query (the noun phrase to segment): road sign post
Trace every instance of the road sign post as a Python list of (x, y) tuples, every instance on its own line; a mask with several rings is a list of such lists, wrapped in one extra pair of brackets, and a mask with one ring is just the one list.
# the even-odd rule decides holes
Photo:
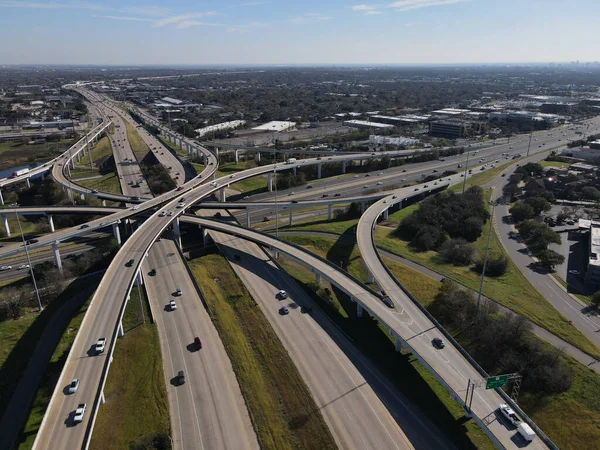
[(489, 389), (501, 388), (506, 386), (508, 382), (508, 375), (503, 375), (499, 376), (495, 376), (489, 377), (486, 380), (486, 390)]

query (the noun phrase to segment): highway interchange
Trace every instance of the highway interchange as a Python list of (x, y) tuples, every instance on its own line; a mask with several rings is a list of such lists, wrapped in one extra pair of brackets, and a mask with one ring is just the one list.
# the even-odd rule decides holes
[[(214, 181), (216, 185), (202, 184), (218, 167), (213, 155), (206, 151), (206, 158), (215, 164), (208, 165), (200, 177), (185, 183), (183, 191), (170, 193), (142, 203), (137, 211), (129, 208), (89, 223), (90, 227), (84, 230), (78, 227), (53, 233), (35, 245), (40, 248), (50, 243), (96, 231), (142, 213), (151, 214), (126, 241), (110, 266), (94, 297), (83, 324), (74, 344), (36, 441), (36, 448), (77, 448), (84, 446), (92, 432), (95, 413), (102, 400), (102, 387), (105, 381), (116, 336), (120, 333), (119, 320), (130, 290), (140, 271), (148, 273), (147, 268), (161, 266), (155, 277), (143, 276), (148, 290), (154, 309), (164, 307), (164, 297), (168, 298), (173, 278), (191, 292), (196, 290), (187, 276), (177, 280), (177, 274), (183, 273), (181, 259), (168, 256), (177, 253), (174, 241), (164, 240), (154, 244), (156, 240), (184, 210), (176, 208), (180, 197), (185, 195), (187, 205), (198, 202), (219, 189), (243, 178), (292, 168), (281, 164), (270, 165), (238, 173), (233, 180), (228, 176)], [(368, 409), (355, 405), (365, 400), (371, 409), (375, 403), (379, 425), (366, 421), (364, 430), (360, 432), (356, 422), (363, 423), (360, 417), (350, 418), (338, 430), (334, 425), (342, 413), (327, 407), (323, 413), (340, 447), (383, 448), (411, 448), (412, 439), (408, 440), (403, 435), (411, 436), (410, 432), (402, 430), (389, 414), (393, 407), (388, 404), (384, 406), (373, 392), (374, 386), (360, 381), (360, 375), (351, 375), (361, 363), (344, 361), (339, 350), (348, 345), (341, 336), (333, 337), (331, 332), (325, 333), (327, 322), (324, 318), (312, 315), (290, 314), (290, 325), (296, 320), (302, 321), (296, 326), (282, 326), (280, 317), (273, 313), (272, 301), (261, 306), (282, 340), (306, 381), (318, 404), (327, 404), (336, 393), (336, 387), (342, 393), (358, 383), (360, 396), (357, 401), (358, 394), (347, 397), (348, 405), (339, 408), (359, 412)], [(369, 209), (359, 223), (359, 245), (364, 261), (374, 275), (377, 282), (398, 304), (395, 311), (388, 308), (377, 298), (359, 286), (354, 287), (357, 300), (369, 298), (364, 306), (396, 330), (408, 330), (404, 337), (431, 328), (420, 311), (412, 304), (380, 265), (370, 237), (371, 230), (378, 216), (391, 205), (381, 200)], [(247, 286), (253, 286), (251, 292), (256, 299), (274, 299), (272, 294), (283, 285), (287, 286), (295, 303), (302, 305), (307, 301), (305, 294), (280, 272), (257, 245), (246, 240), (226, 238), (221, 232), (214, 232), (214, 236), (236, 272)], [(236, 436), (244, 437), (247, 447), (253, 447), (254, 440), (244, 405), (240, 405), (237, 385), (219, 340), (198, 299), (191, 301), (189, 311), (179, 315), (185, 322), (173, 323), (169, 329), (182, 332), (171, 336), (170, 342), (176, 339), (190, 340), (195, 324), (201, 324), (207, 335), (216, 354), (203, 356), (213, 361), (220, 361), (220, 372), (215, 372), (211, 376), (229, 379), (224, 393), (207, 386), (208, 391), (200, 395), (212, 398), (216, 396), (226, 404), (229, 396), (229, 411), (226, 406), (222, 413), (240, 418), (232, 424)], [(447, 383), (458, 386), (468, 377), (480, 377), (475, 370), (458, 352), (448, 347), (443, 356), (433, 350), (425, 337), (412, 342), (410, 347), (433, 368)], [(285, 196), (283, 201), (291, 205), (290, 200), (314, 198), (343, 189), (344, 197), (363, 194), (365, 180), (341, 177), (333, 181), (315, 183), (312, 190)], [(432, 170), (455, 170), (464, 157), (452, 157), (440, 162), (409, 165), (403, 177), (411, 181)], [(310, 377), (326, 382), (327, 374), (313, 374), (320, 368), (331, 373), (340, 373), (335, 367), (328, 369), (324, 361), (350, 366), (347, 385), (341, 380), (338, 386), (313, 384)], [(161, 336), (161, 346), (166, 366), (169, 361), (172, 367), (165, 377), (173, 375), (175, 365), (199, 362), (190, 354), (174, 351), (166, 346)], [(473, 409), (479, 418), (483, 418), (496, 408), (499, 401), (491, 390), (487, 399), (477, 391)], [(88, 401), (88, 409), (84, 422), (76, 427), (64, 426), (80, 398)], [(398, 177), (404, 168), (384, 170), (382, 175), (373, 174), (371, 180), (381, 181), (379, 188), (383, 189), (398, 185)], [(496, 422), (490, 426), (491, 433), (506, 449), (514, 446), (510, 433)], [(118, 166), (129, 157), (130, 149), (124, 135), (117, 133), (115, 160)], [(66, 399), (62, 394), (62, 388), (75, 374), (85, 382), (74, 398)], [(161, 309), (156, 313), (159, 326), (165, 326), (162, 336), (169, 334), (165, 322), (177, 320), (177, 316)], [(100, 336), (108, 338), (106, 352), (98, 356), (90, 356), (90, 350)], [(507, 151), (505, 145), (480, 150), (478, 157), (490, 158)], [(239, 448), (233, 442), (218, 438), (206, 448)], [(326, 357), (320, 360), (303, 360), (309, 353), (318, 358), (320, 348), (332, 351), (336, 358)], [(274, 213), (274, 207), (264, 204), (257, 207), (253, 214), (258, 217)], [(400, 199), (413, 194), (414, 188), (395, 189), (388, 199), (394, 195)], [(509, 154), (526, 153), (527, 139), (513, 143), (515, 148)], [(122, 173), (124, 183), (133, 177), (139, 177), (135, 164), (131, 164), (131, 169)], [(206, 227), (223, 231), (232, 225), (205, 222), (197, 222)], [(445, 443), (435, 443), (435, 435), (432, 441), (417, 445), (421, 448), (447, 448)], [(16, 246), (8, 246), (0, 251), (0, 257), (18, 253), (22, 250)], [(198, 436), (213, 435), (209, 430), (212, 424), (197, 425)], [(323, 267), (322, 273), (326, 278), (337, 279), (339, 271)], [(293, 348), (296, 342), (304, 342), (313, 346), (311, 353)], [(421, 419), (411, 419), (414, 423), (406, 427), (412, 431), (412, 438), (420, 434), (413, 431), (423, 424)], [(243, 262), (248, 257), (262, 262), (250, 270)], [(272, 200), (272, 193), (253, 196), (253, 200)], [(243, 252), (242, 262), (234, 262), (232, 252)], [(159, 211), (173, 210), (174, 217), (161, 217)], [(193, 401), (186, 409), (196, 409), (193, 395), (180, 401)], [(194, 448), (183, 444), (186, 434), (182, 432), (179, 436), (181, 448)], [(461, 182), (460, 173), (445, 181), (453, 183)], [(375, 441), (365, 442), (365, 433), (376, 435)], [(383, 425), (386, 433), (367, 433)], [(330, 162), (341, 161), (348, 157), (333, 155)], [(320, 164), (319, 160), (312, 158), (302, 164)], [(284, 243), (270, 243), (273, 248), (285, 248)], [(135, 193), (127, 189), (127, 182), (123, 194), (130, 197)], [(386, 443), (381, 436), (399, 436)], [(219, 410), (211, 411), (211, 417), (219, 417)], [(125, 263), (134, 260), (132, 267), (125, 268)], [(258, 243), (266, 244), (267, 238), (263, 237)], [(171, 412), (173, 417), (173, 402), (170, 394)], [(542, 442), (538, 439), (534, 446), (542, 446)], [(297, 249), (287, 250), (292, 254), (297, 254)], [(156, 143), (149, 142), (151, 150)], [(307, 256), (303, 255), (299, 259), (306, 260)], [(153, 138), (148, 134), (144, 140)], [(237, 229), (239, 235), (246, 233)], [(121, 147), (121, 138), (126, 143)], [(85, 191), (89, 195), (95, 195), (90, 191)], [(180, 396), (176, 393), (176, 404)], [(329, 339), (334, 341), (323, 345)], [(161, 205), (158, 211), (153, 209)], [(186, 426), (186, 430), (195, 428)]]

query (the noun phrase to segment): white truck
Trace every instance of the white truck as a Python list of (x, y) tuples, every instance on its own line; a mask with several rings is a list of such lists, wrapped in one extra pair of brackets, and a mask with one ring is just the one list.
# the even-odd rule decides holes
[(286, 164), (293, 164), (297, 162), (297, 159), (295, 158), (289, 158), (286, 160)]
[(519, 425), (517, 430), (519, 435), (526, 441), (531, 443), (534, 439), (536, 435), (532, 428), (526, 423), (522, 421)]

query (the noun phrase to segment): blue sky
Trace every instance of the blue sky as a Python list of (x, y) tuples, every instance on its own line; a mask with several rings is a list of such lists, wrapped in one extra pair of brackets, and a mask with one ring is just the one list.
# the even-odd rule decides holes
[(212, 0), (155, 2), (128, 0), (116, 1), (0, 0), (0, 64), (36, 63), (99, 64), (360, 64), (463, 63), (582, 61), (600, 60), (600, 34), (596, 22), (600, 12), (600, 0), (404, 0), (377, 2), (338, 0), (269, 0)]

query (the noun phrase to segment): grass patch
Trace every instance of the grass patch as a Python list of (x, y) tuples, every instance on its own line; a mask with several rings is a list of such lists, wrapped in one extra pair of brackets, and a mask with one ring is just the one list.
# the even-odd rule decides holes
[[(342, 219), (340, 220), (334, 219), (330, 221), (325, 220), (301, 222), (294, 224), (290, 227), (287, 226), (287, 221), (280, 225), (280, 230), (299, 231), (308, 231), (325, 232), (339, 234), (343, 234), (354, 227), (358, 223), (358, 219)], [(298, 214), (295, 211), (294, 214)], [(260, 227), (260, 224), (256, 225)]]
[[(330, 318), (334, 322), (349, 336), (353, 339), (355, 345), (384, 372), (393, 384), (408, 398), (416, 404), (427, 416), (459, 449), (494, 449), (493, 445), (478, 426), (464, 416), (464, 410), (450, 396), (443, 386), (410, 354), (400, 354), (395, 352), (393, 339), (373, 320), (369, 318), (357, 319), (356, 314), (356, 305), (348, 300), (346, 295), (331, 286), (328, 282), (323, 281), (319, 287), (314, 281), (314, 274), (304, 267), (281, 255), (279, 263), (296, 281)], [(366, 282), (366, 272), (357, 254), (356, 244), (351, 244), (345, 239), (340, 242), (330, 238), (318, 237), (286, 236), (285, 239), (304, 246), (308, 250), (325, 257), (338, 265), (336, 258), (343, 258), (345, 254), (349, 255), (348, 271)], [(403, 279), (414, 277), (411, 286), (421, 288), (416, 297), (431, 301), (439, 283), (393, 261), (386, 261), (397, 276)], [(327, 299), (323, 294), (326, 289), (331, 292), (331, 298)]]
[(221, 255), (210, 254), (191, 261), (190, 266), (197, 283), (201, 287), (208, 306), (208, 311), (218, 331), (230, 359), (246, 403), (261, 449), (337, 448), (335, 442), (311, 395), (291, 359), (267, 320), (227, 262)]
[[(106, 403), (99, 409), (93, 434), (89, 449), (121, 449), (128, 448), (139, 439), (159, 433), (170, 434), (169, 410), (157, 327), (148, 320), (143, 325), (141, 321), (141, 311), (137, 288), (133, 288), (122, 322), (126, 334), (117, 341), (113, 357), (114, 362), (109, 373), (105, 388)], [(145, 317), (149, 318), (149, 308), (142, 289), (143, 305)]]
[(83, 186), (103, 192), (107, 192), (117, 194), (122, 194), (120, 182), (118, 176), (114, 172), (102, 176), (102, 178), (97, 178), (88, 180), (80, 181), (79, 184)]
[(158, 136), (159, 140), (168, 148), (170, 149), (178, 155), (185, 157), (188, 157), (189, 155), (187, 152), (174, 144), (170, 142), (162, 136)]
[[(267, 191), (267, 175), (258, 175), (235, 183), (233, 183), (230, 187), (243, 193), (248, 193), (250, 192), (255, 193)], [(252, 160), (238, 163), (230, 163), (219, 166), (219, 170), (217, 172), (217, 177), (225, 177), (241, 171), (256, 167), (256, 163)]]
[(19, 142), (4, 142), (0, 143), (0, 170), (4, 170), (12, 168), (19, 165), (24, 165), (36, 161), (43, 161), (52, 159), (70, 147), (74, 144), (74, 140), (70, 139), (63, 139), (63, 140), (30, 145)]
[[(23, 345), (23, 354), (28, 356), (32, 353), (33, 349), (39, 340), (50, 318), (64, 301), (74, 301), (82, 306), (76, 307), (75, 311), (61, 337), (45, 369), (31, 406), (29, 415), (17, 442), (17, 448), (22, 449), (31, 449), (36, 436), (67, 357), (88, 307), (92, 296), (102, 276), (98, 275), (74, 281), (63, 293), (60, 298), (47, 307), (27, 331), (23, 344), (19, 342), (18, 346)], [(26, 364), (27, 360), (21, 363)]]
[(132, 150), (135, 154), (138, 159), (143, 158), (150, 150), (148, 146), (142, 139), (137, 131), (137, 129), (127, 121), (125, 119), (126, 132), (128, 141)]
[(545, 168), (550, 167), (560, 167), (569, 168), (571, 165), (571, 163), (556, 161), (551, 161), (543, 160), (538, 162), (541, 166)]
[(19, 228), (19, 222), (24, 236), (27, 238), (34, 235), (40, 234), (38, 227), (36, 222), (32, 221), (33, 218), (40, 220), (35, 216), (20, 216), (17, 218), (13, 213), (6, 216), (11, 234), (10, 238), (5, 236), (5, 231), (3, 227), (0, 228), (0, 232), (3, 237), (0, 240), (1, 241), (22, 241), (21, 235), (21, 231)]
[(195, 171), (196, 176), (197, 175), (201, 173), (205, 168), (206, 167), (202, 164), (196, 163), (191, 162), (190, 165)]
[[(100, 161), (98, 160), (109, 157), (113, 154), (112, 146), (108, 137), (104, 136), (105, 137), (100, 138), (96, 144), (91, 148), (92, 160), (94, 162)], [(89, 159), (89, 154), (87, 150), (83, 150), (81, 160), (76, 164), (82, 166), (89, 166), (90, 162)]]

